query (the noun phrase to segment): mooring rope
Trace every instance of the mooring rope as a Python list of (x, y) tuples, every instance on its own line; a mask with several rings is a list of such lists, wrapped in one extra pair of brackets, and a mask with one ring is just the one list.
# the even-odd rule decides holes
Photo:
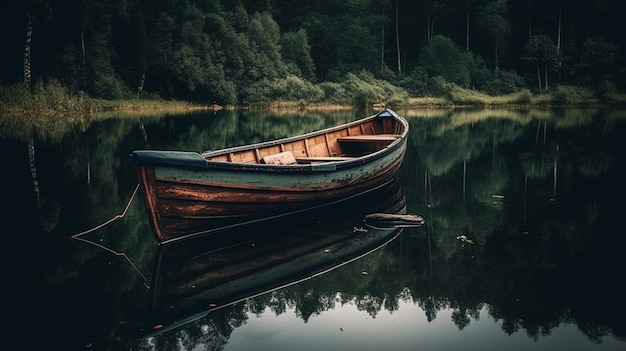
[(110, 248), (103, 245), (81, 237), (82, 236), (95, 231), (106, 226), (115, 221), (124, 217), (126, 214), (139, 188), (139, 183), (135, 189), (131, 197), (122, 214), (117, 215), (103, 223), (95, 227), (79, 233), (72, 235), (71, 238), (77, 240), (93, 245), (117, 256), (121, 256), (125, 258), (130, 264), (134, 270), (138, 272), (144, 280), (146, 287), (149, 280), (146, 277), (130, 258), (123, 252), (118, 252)]

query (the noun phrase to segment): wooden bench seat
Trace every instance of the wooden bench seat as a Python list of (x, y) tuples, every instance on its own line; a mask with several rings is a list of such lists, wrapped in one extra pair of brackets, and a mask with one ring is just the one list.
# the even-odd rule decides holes
[(362, 135), (346, 136), (337, 138), (337, 141), (342, 142), (364, 142), (368, 143), (379, 142), (392, 142), (399, 138), (401, 135), (389, 134), (381, 134), (379, 135)]
[(306, 163), (327, 162), (331, 162), (344, 161), (354, 159), (354, 157), (343, 157), (337, 156), (333, 157), (329, 156), (327, 157), (297, 157), (296, 159), (297, 163)]

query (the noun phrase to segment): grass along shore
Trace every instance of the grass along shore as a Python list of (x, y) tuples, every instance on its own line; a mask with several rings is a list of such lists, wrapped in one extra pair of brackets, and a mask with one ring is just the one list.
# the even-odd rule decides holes
[(7, 87), (0, 85), (0, 115), (24, 115), (28, 114), (47, 115), (80, 115), (116, 111), (176, 111), (181, 112), (194, 110), (247, 109), (300, 110), (340, 110), (364, 107), (423, 108), (480, 107), (546, 107), (626, 104), (626, 93), (606, 93), (600, 96), (590, 89), (581, 87), (561, 85), (547, 92), (537, 94), (527, 90), (499, 96), (491, 96), (475, 90), (462, 88), (452, 84), (442, 96), (431, 96), (409, 97), (406, 93), (404, 98), (398, 100), (398, 94), (389, 100), (384, 96), (361, 96), (345, 97), (342, 101), (335, 98), (328, 102), (279, 100), (268, 103), (237, 105), (200, 104), (186, 101), (166, 100), (151, 95), (143, 98), (136, 97), (127, 99), (109, 100), (89, 97), (83, 93), (73, 94), (58, 84), (53, 83), (48, 85), (36, 84), (32, 90), (21, 84)]

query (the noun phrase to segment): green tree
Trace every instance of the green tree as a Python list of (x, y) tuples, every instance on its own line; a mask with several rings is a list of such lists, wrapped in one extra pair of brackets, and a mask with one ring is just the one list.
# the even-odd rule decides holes
[(301, 29), (295, 32), (287, 32), (282, 35), (280, 41), (280, 45), (282, 58), (289, 68), (290, 72), (311, 81), (315, 81), (315, 66), (311, 54), (311, 48), (308, 42), (308, 37), (305, 29)]
[(208, 36), (203, 31), (204, 24), (205, 20), (204, 15), (200, 10), (192, 6), (186, 8), (181, 22), (179, 47), (174, 51), (172, 59), (173, 66), (173, 70), (177, 79), (184, 83), (189, 91), (194, 92), (201, 89), (208, 77), (206, 73), (207, 65), (212, 65), (210, 56), (211, 46)]
[(471, 55), (461, 50), (461, 48), (450, 39), (437, 34), (429, 44), (425, 46), (419, 58), (419, 63), (431, 77), (442, 76), (446, 81), (455, 83), (468, 88), (470, 84), (470, 74), (473, 64)]
[(508, 0), (494, 0), (485, 6), (481, 11), (479, 15), (479, 24), (481, 29), (486, 35), (492, 43), (495, 71), (499, 70), (502, 53), (504, 51), (510, 37), (511, 25), (508, 19), (507, 7), (508, 5)]
[(83, 56), (87, 91), (95, 96), (102, 97), (106, 99), (117, 99), (126, 97), (130, 94), (128, 87), (121, 79), (113, 64), (116, 56), (112, 41), (113, 22), (120, 14), (124, 16), (122, 10), (115, 4), (107, 2), (89, 1), (83, 1), (81, 9), (80, 19), (81, 27), (81, 40), (84, 47)]
[(171, 83), (171, 78), (173, 74), (170, 63), (174, 50), (175, 19), (163, 11), (154, 15), (152, 24), (148, 25), (147, 51), (146, 56), (150, 58), (146, 62), (146, 84), (163, 97), (170, 98), (174, 92)]
[(584, 75), (583, 78), (583, 82), (594, 84), (597, 84), (602, 81), (610, 81), (611, 72), (614, 65), (619, 56), (619, 47), (609, 42), (602, 36), (597, 36), (595, 37), (591, 37), (585, 40), (582, 45), (580, 55), (580, 66)]
[(252, 67), (254, 67), (254, 73), (250, 78), (254, 79), (265, 78), (274, 79), (285, 76), (287, 72), (280, 53), (280, 29), (269, 13), (254, 13), (251, 17), (250, 23), (247, 34), (249, 38), (250, 45), (253, 55)]
[[(548, 89), (548, 72), (556, 69), (557, 62), (557, 49), (551, 39), (547, 35), (541, 34), (531, 36), (525, 45), (522, 60), (530, 63), (535, 67), (537, 76), (538, 88), (540, 92)], [(541, 72), (543, 71), (544, 83), (542, 87), (542, 81)]]

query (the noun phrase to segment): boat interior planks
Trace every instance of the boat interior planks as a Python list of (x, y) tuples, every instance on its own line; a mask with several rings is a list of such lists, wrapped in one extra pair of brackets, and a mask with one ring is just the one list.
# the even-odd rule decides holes
[(276, 145), (264, 145), (251, 150), (234, 151), (227, 154), (221, 154), (213, 156), (207, 155), (206, 159), (211, 161), (220, 162), (250, 163), (282, 165), (300, 163), (346, 161), (381, 149), (402, 136), (401, 134), (394, 134), (400, 130), (395, 123), (379, 120), (373, 120), (365, 124), (354, 126), (319, 135), (313, 135), (304, 139), (289, 141)]

